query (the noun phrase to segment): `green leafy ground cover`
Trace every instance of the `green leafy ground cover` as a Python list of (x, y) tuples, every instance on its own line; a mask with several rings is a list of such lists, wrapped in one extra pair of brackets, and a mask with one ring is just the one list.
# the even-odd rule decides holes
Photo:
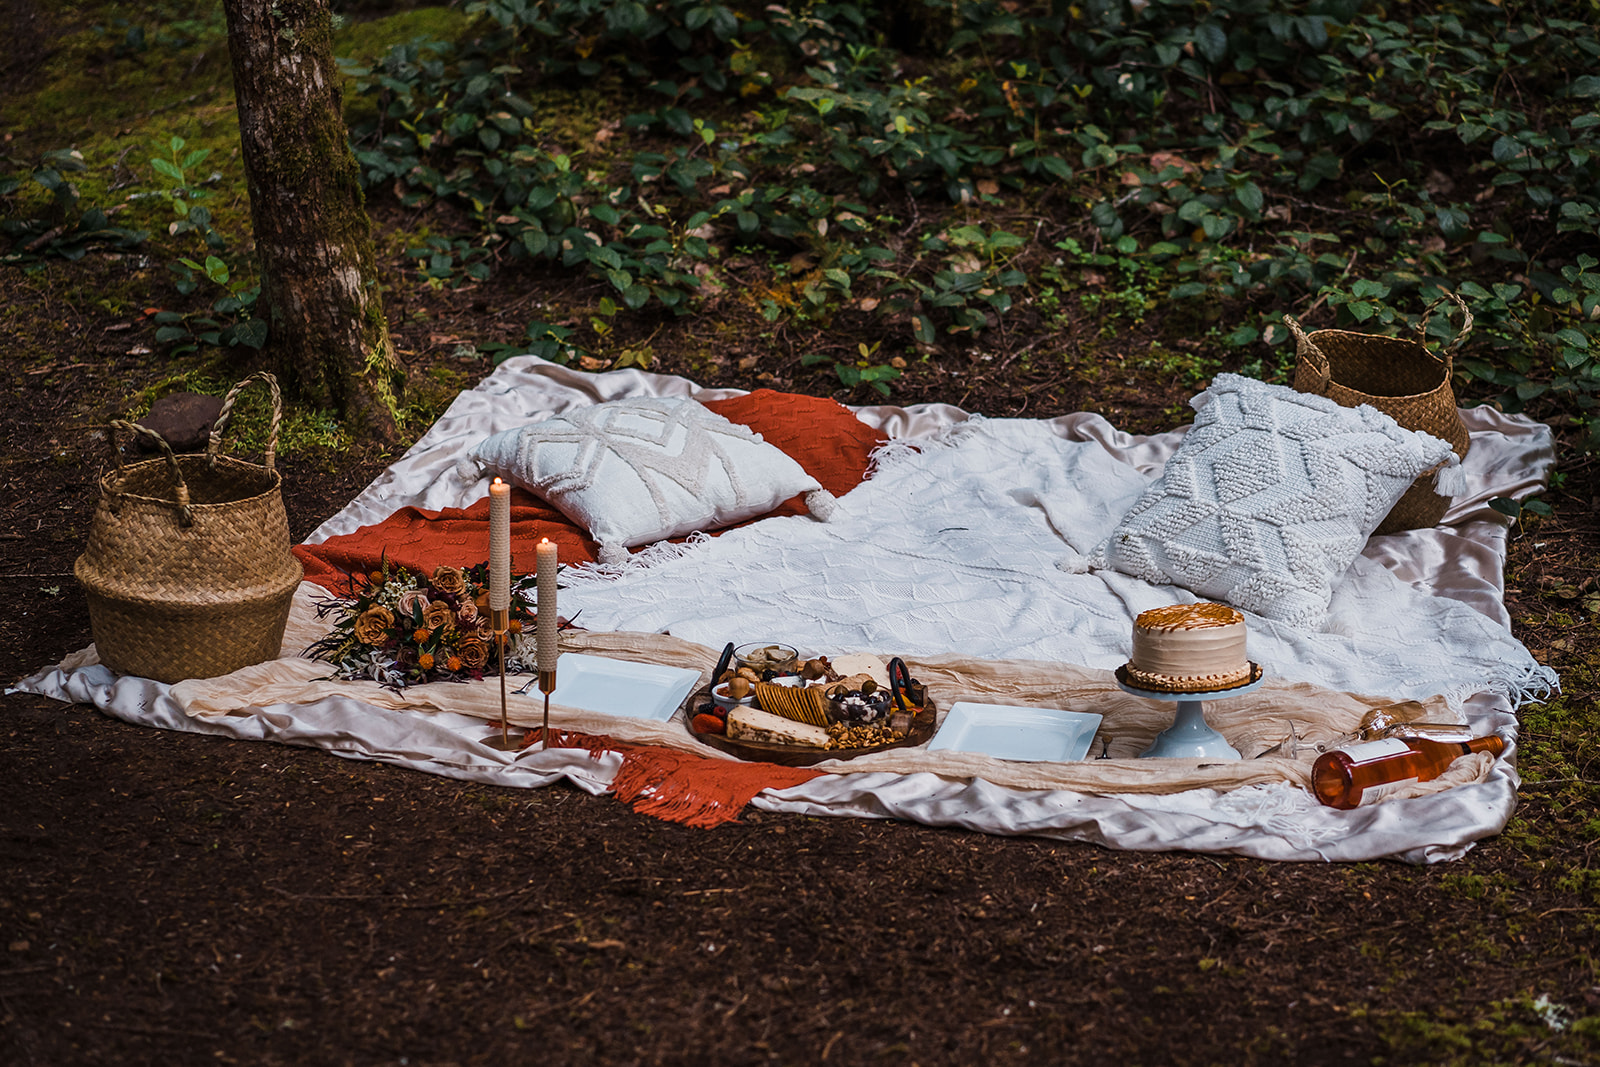
[[(432, 285), (471, 285), (530, 260), (602, 280), (613, 315), (696, 314), (740, 248), (769, 258), (773, 269), (751, 297), (769, 323), (826, 324), (846, 307), (867, 313), (883, 354), (833, 361), (842, 384), (889, 392), (901, 360), (933, 359), (998, 327), (1023, 306), (1045, 321), (1074, 299), (1114, 331), (1161, 306), (1167, 332), (1193, 337), (1255, 374), (1280, 375), (1291, 354), (1281, 315), (1336, 311), (1336, 324), (1401, 332), (1445, 286), (1469, 299), (1478, 327), (1460, 368), (1468, 394), (1573, 423), (1586, 451), (1600, 444), (1594, 405), (1600, 374), (1600, 113), (1594, 2), (1400, 4), (1225, 2), (902, 5), (889, 20), (869, 5), (731, 6), (676, 0), (657, 4), (478, 0), (457, 11), (411, 11), (345, 32), (353, 136), (373, 196), (456, 208), (448, 233), (419, 228), (408, 245), (417, 276)], [(89, 155), (37, 139), (70, 131), (100, 99), (69, 71), (81, 53), (68, 50), (35, 105), (52, 120), (29, 130), (37, 153), (10, 176), (12, 262), (133, 240), (146, 225), (200, 238), (214, 254), (241, 232), (238, 166), (144, 193), (180, 216), (164, 224), (157, 202), (107, 217), (118, 162), (150, 152), (132, 133), (99, 140)], [(219, 13), (105, 6), (78, 46), (106, 48), (153, 92), (191, 105), (179, 66), (222, 62)], [(167, 323), (170, 341), (255, 344), (237, 255), (175, 264), (180, 284), (222, 287), (208, 314)], [(607, 332), (530, 319), (518, 344), (558, 361), (608, 351)], [(211, 114), (175, 116), (173, 134), (227, 152), (235, 132), (221, 98)], [(1042, 240), (1046, 216), (1086, 218), (1074, 235)], [(230, 202), (223, 214), (196, 202), (212, 182)], [(1454, 332), (1442, 315), (1430, 331), (1441, 342)], [(591, 320), (611, 325), (598, 299)]]

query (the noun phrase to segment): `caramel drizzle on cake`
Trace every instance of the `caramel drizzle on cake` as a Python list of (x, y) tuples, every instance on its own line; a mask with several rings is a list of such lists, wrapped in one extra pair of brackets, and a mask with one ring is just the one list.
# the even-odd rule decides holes
[(1209, 602), (1170, 605), (1141, 612), (1136, 619), (1136, 624), (1149, 630), (1165, 631), (1230, 626), (1244, 622), (1244, 615), (1236, 609), (1226, 605)]

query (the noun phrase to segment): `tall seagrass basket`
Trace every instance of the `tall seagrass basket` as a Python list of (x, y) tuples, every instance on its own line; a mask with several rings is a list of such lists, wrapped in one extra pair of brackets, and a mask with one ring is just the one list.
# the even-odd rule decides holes
[[(1465, 458), (1471, 443), (1456, 403), (1452, 380), (1454, 354), (1469, 335), (1474, 319), (1464, 302), (1453, 293), (1445, 293), (1463, 314), (1462, 326), (1454, 339), (1435, 356), (1423, 342), (1335, 329), (1316, 330), (1308, 334), (1291, 315), (1283, 318), (1297, 340), (1296, 390), (1328, 397), (1343, 406), (1369, 405), (1393, 417), (1401, 427), (1427, 432), (1448, 442), (1459, 457)], [(1433, 470), (1420, 475), (1374, 532), (1383, 534), (1436, 526), (1452, 502), (1435, 491)], [(1427, 307), (1417, 328), (1425, 339), (1429, 318), (1446, 297), (1439, 297)]]
[[(289, 549), (288, 524), (274, 462), (282, 401), (274, 376), (263, 373), (248, 377), (229, 391), (203, 454), (177, 456), (157, 433), (124, 421), (112, 422), (110, 439), (117, 468), (105, 474), (85, 551), (76, 562), (75, 573), (87, 594), (92, 630), (101, 662), (115, 671), (165, 682), (219, 676), (278, 656), (294, 591), (304, 571)], [(221, 438), (240, 390), (258, 378), (271, 389), (272, 419), (262, 465), (220, 455)], [(163, 457), (124, 465), (118, 445), (118, 431), (149, 437), (159, 445)]]

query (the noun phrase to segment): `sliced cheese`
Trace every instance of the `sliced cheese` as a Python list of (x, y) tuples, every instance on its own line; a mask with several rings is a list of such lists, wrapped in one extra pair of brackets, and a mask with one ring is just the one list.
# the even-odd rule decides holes
[(870, 654), (860, 653), (853, 653), (829, 657), (829, 662), (835, 672), (842, 677), (860, 674), (868, 674), (881, 686), (887, 688), (889, 684), (888, 668), (884, 661)]
[(740, 706), (729, 712), (725, 734), (732, 740), (825, 748), (829, 740), (827, 730), (822, 727), (796, 721), (748, 706)]

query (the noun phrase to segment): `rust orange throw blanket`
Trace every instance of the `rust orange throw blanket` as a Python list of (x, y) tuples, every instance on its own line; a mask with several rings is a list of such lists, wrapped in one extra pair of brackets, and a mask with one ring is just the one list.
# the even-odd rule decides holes
[[(467, 566), (488, 559), (488, 487), (483, 499), (467, 508), (433, 511), (404, 507), (384, 521), (317, 544), (296, 546), (294, 550), (304, 566), (307, 580), (341, 591), (345, 573), (369, 573), (385, 555), (390, 562), (429, 573), (438, 565)], [(760, 389), (744, 396), (705, 403), (707, 408), (749, 428), (792, 457), (830, 492), (842, 496), (860, 483), (869, 465), (871, 452), (886, 440), (833, 400)], [(536, 541), (546, 537), (560, 546), (560, 560), (567, 564), (595, 561), (598, 546), (582, 529), (543, 501), (517, 487), (512, 494), (513, 571), (517, 573), (533, 573)], [(798, 496), (769, 515), (804, 515), (807, 508)]]
[[(700, 828), (710, 828), (735, 820), (752, 798), (764, 789), (787, 789), (826, 773), (806, 768), (705, 758), (670, 749), (617, 743), (608, 737), (551, 730), (552, 747), (585, 749), (597, 758), (607, 750), (621, 754), (624, 760), (611, 789), (620, 801), (631, 804), (636, 812)], [(537, 728), (525, 733), (524, 747), (538, 747), (543, 731)]]

